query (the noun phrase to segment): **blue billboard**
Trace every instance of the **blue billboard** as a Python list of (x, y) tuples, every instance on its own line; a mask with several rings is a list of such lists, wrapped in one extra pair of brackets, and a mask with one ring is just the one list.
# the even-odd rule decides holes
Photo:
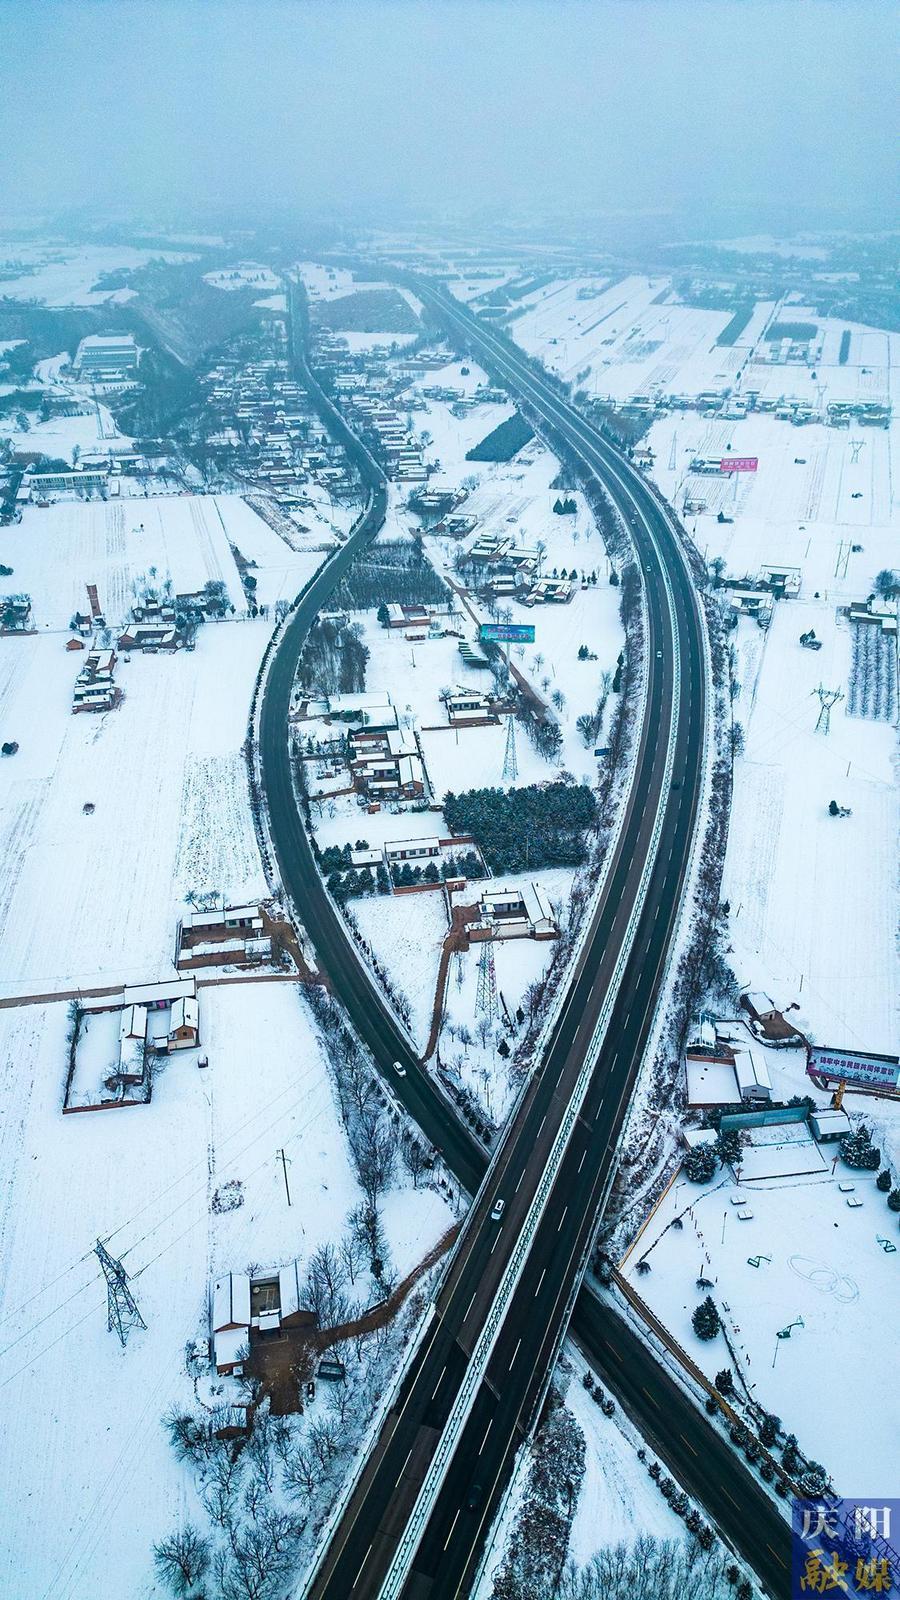
[(535, 643), (535, 626), (528, 624), (507, 624), (481, 623), (480, 628), (480, 639), (485, 642), (510, 643)]

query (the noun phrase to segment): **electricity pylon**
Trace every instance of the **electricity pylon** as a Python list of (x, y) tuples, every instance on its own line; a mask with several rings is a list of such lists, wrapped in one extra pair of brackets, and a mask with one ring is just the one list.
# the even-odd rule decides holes
[(101, 1240), (95, 1244), (95, 1253), (99, 1260), (107, 1282), (108, 1300), (108, 1331), (116, 1331), (123, 1347), (126, 1345), (129, 1332), (135, 1326), (147, 1329), (128, 1284), (128, 1277), (121, 1262), (109, 1254)]
[(515, 781), (518, 775), (515, 735), (514, 715), (510, 714), (507, 720), (507, 729), (505, 749), (502, 773), (502, 781), (511, 783)]
[(493, 1022), (498, 1012), (498, 1001), (493, 946), (493, 937), (483, 942), (479, 958), (478, 973), (478, 983), (476, 999), (476, 1013), (485, 1016), (489, 1024)]
[(830, 730), (830, 714), (832, 706), (843, 698), (843, 693), (838, 689), (827, 689), (820, 683), (814, 691), (820, 701), (820, 710), (815, 728), (815, 732), (820, 730), (827, 735)]

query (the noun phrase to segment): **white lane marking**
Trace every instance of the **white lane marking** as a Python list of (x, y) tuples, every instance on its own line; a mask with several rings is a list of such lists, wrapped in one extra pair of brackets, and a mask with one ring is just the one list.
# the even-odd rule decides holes
[(373, 1545), (370, 1543), (362, 1562), (353, 1581), (352, 1588), (355, 1588), (358, 1581), (368, 1560)]
[(443, 1549), (446, 1550), (448, 1546), (460, 1514), (460, 1509), (458, 1507), (446, 1539), (444, 1543)]

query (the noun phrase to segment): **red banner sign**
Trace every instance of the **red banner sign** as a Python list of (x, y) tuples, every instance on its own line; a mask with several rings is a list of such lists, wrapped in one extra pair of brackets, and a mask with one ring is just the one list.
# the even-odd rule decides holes
[(724, 473), (731, 472), (756, 472), (758, 464), (758, 457), (725, 457), (720, 460), (720, 471)]

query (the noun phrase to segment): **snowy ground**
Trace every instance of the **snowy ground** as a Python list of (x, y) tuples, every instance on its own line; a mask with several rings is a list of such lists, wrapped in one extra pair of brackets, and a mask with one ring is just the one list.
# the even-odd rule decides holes
[(586, 1470), (571, 1531), (569, 1555), (579, 1566), (587, 1563), (598, 1548), (622, 1542), (629, 1543), (642, 1533), (663, 1539), (684, 1538), (684, 1522), (671, 1509), (637, 1457), (635, 1432), (617, 1409), (616, 1416), (607, 1419), (583, 1386), (581, 1376), (589, 1368), (571, 1343), (566, 1347), (566, 1361), (574, 1369), (566, 1391), (566, 1403), (584, 1434), (586, 1443)]
[[(264, 622), (224, 622), (201, 629), (195, 652), (145, 657), (138, 653), (117, 667), (116, 680), (125, 693), (121, 706), (105, 714), (72, 716), (71, 693), (81, 657), (64, 651), (60, 635), (0, 639), (4, 735), (19, 739), (20, 751), (0, 767), (0, 819), (4, 840), (0, 878), (0, 938), (6, 949), (0, 992), (6, 995), (44, 993), (116, 982), (149, 980), (171, 970), (175, 926), (185, 893), (223, 891), (232, 901), (266, 892), (250, 817), (245, 764), (240, 753), (253, 684), (270, 629)], [(94, 815), (81, 814), (88, 800), (96, 805)]]
[[(0, 1595), (52, 1595), (60, 1600), (107, 1595), (112, 1571), (118, 1592), (140, 1600), (160, 1593), (152, 1579), (151, 1544), (183, 1516), (197, 1516), (193, 1486), (166, 1443), (160, 1419), (171, 1403), (194, 1400), (182, 1365), (185, 1341), (206, 1336), (208, 1282), (222, 1271), (305, 1260), (320, 1243), (339, 1236), (345, 1215), (361, 1198), (337, 1118), (318, 1040), (301, 994), (292, 985), (262, 984), (202, 990), (201, 1027), (210, 1069), (198, 1073), (194, 1051), (170, 1060), (148, 1107), (63, 1118), (60, 1113), (66, 1007), (31, 1007), (0, 1011), (0, 1143), (5, 1181), (0, 1207), (0, 1379), (10, 1395), (0, 1459), (0, 1499), (17, 1510), (0, 1532)], [(404, 1191), (388, 1196), (384, 1224), (399, 1275), (412, 1268), (450, 1225), (449, 1211), (431, 1190), (419, 1190), (412, 1205)], [(125, 1264), (148, 1331), (134, 1331), (125, 1352), (106, 1330), (105, 1288), (91, 1252), (98, 1235)], [(222, 1216), (209, 1211), (214, 1191), (232, 1178), (241, 1181), (245, 1204)], [(287, 1154), (292, 1205), (288, 1208), (278, 1152)]]
[(431, 1026), (442, 944), (448, 928), (444, 894), (440, 889), (415, 894), (361, 897), (350, 901), (350, 908), (362, 934), (411, 1005), (410, 1031), (420, 1050), (424, 1050)]
[(730, 320), (730, 312), (703, 310), (656, 301), (669, 286), (668, 279), (635, 275), (610, 282), (608, 278), (554, 281), (523, 301), (527, 311), (510, 325), (513, 338), (528, 352), (537, 355), (567, 382), (594, 395), (623, 400), (655, 388), (692, 392), (719, 385), (737, 363), (736, 349), (715, 348), (715, 341)]
[[(684, 1348), (710, 1377), (730, 1361), (723, 1336), (706, 1343), (695, 1336), (689, 1318), (704, 1294), (695, 1285), (701, 1272), (713, 1281), (712, 1295), (725, 1320), (744, 1376), (760, 1404), (781, 1417), (807, 1454), (827, 1465), (839, 1493), (854, 1493), (854, 1485), (868, 1481), (873, 1461), (886, 1468), (894, 1456), (900, 1408), (884, 1383), (889, 1307), (896, 1305), (900, 1252), (885, 1253), (878, 1239), (898, 1243), (895, 1214), (889, 1211), (872, 1175), (852, 1171), (839, 1162), (832, 1178), (832, 1153), (825, 1149), (826, 1164), (819, 1174), (751, 1180), (742, 1173), (739, 1187), (727, 1168), (704, 1191), (684, 1179), (671, 1188), (628, 1260), (627, 1277)], [(853, 1383), (826, 1384), (837, 1348), (849, 1354)], [(774, 1171), (781, 1163), (781, 1145), (757, 1150), (754, 1163)], [(852, 1209), (838, 1186), (850, 1181), (863, 1207)], [(776, 1333), (801, 1316), (804, 1324), (787, 1339), (776, 1340)], [(651, 1273), (636, 1275), (636, 1259), (649, 1253)], [(668, 1226), (689, 1205), (681, 1231)], [(789, 1128), (763, 1130), (770, 1135), (797, 1133)], [(746, 1206), (731, 1205), (731, 1196), (746, 1196)], [(739, 1209), (753, 1213), (748, 1221), (738, 1220)], [(769, 1162), (761, 1160), (761, 1151), (772, 1148)]]

